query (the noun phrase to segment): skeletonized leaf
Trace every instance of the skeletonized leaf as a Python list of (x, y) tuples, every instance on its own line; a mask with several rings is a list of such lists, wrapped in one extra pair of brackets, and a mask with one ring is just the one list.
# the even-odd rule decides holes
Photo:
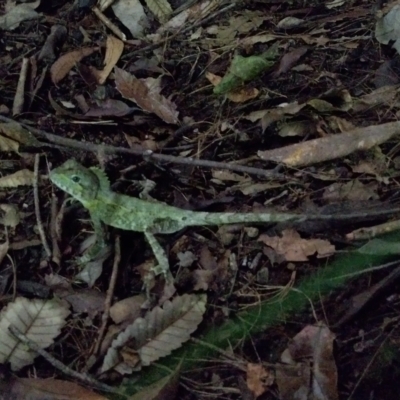
[(190, 334), (194, 331), (202, 320), (203, 315), (205, 311), (206, 299), (206, 295), (202, 295), (198, 296), (185, 294), (170, 301), (165, 302), (163, 308), (157, 306), (144, 318), (138, 318), (122, 332), (118, 336), (113, 342), (105, 357), (102, 367), (102, 373), (112, 368), (122, 374), (131, 373), (135, 370), (139, 370), (143, 366), (147, 366), (156, 360), (171, 353), (171, 351), (178, 348), (186, 341), (190, 338)]
[(23, 169), (12, 174), (0, 178), (0, 188), (8, 188), (15, 187), (23, 185), (32, 185), (33, 180), (34, 176), (33, 172), (27, 169)]
[(65, 320), (70, 312), (63, 302), (54, 299), (50, 300), (30, 299), (19, 297), (14, 302), (9, 304), (0, 314), (0, 363), (10, 362), (12, 371), (18, 370), (32, 363), (38, 354), (29, 349), (10, 333), (8, 328), (12, 325), (42, 348), (45, 348), (52, 344), (54, 338), (60, 334), (61, 329), (65, 324)]
[(134, 102), (145, 111), (154, 113), (166, 122), (169, 123), (174, 124), (178, 123), (178, 113), (176, 110), (176, 105), (160, 94), (161, 88), (159, 84), (159, 80), (149, 78), (145, 80), (137, 79), (134, 75), (119, 68), (115, 67), (115, 81), (117, 89), (123, 97)]
[(170, 5), (167, 0), (145, 0), (146, 3), (148, 7), (161, 23), (164, 23), (168, 21), (172, 13), (172, 9)]

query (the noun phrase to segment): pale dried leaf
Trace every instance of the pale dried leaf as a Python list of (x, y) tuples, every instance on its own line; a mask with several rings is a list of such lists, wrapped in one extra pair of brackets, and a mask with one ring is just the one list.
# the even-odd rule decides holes
[(61, 56), (58, 60), (54, 62), (50, 69), (52, 83), (56, 84), (61, 81), (76, 64), (77, 63), (84, 58), (99, 50), (99, 48), (95, 47), (93, 48), (83, 48), (76, 50), (72, 51)]
[(291, 29), (302, 25), (306, 22), (302, 19), (301, 19), (294, 17), (287, 17), (278, 22), (277, 27), (277, 28), (284, 29)]
[(179, 264), (178, 262), (179, 267), (181, 267), (185, 268), (190, 266), (194, 263), (193, 262), (197, 260), (197, 258), (193, 252), (189, 251), (184, 251), (186, 252), (181, 252), (177, 253), (177, 256), (179, 260)]
[(159, 35), (167, 30), (177, 30), (181, 28), (186, 24), (190, 23), (191, 21), (200, 20), (204, 18), (219, 5), (220, 0), (206, 0), (201, 2), (197, 2), (189, 8), (176, 15), (165, 24), (158, 29), (157, 32)]
[(325, 4), (325, 7), (329, 9), (336, 8), (336, 7), (340, 7), (346, 3), (346, 0), (333, 0), (330, 2)]
[(41, 400), (106, 400), (107, 398), (101, 395), (91, 391), (73, 382), (54, 379), (12, 378), (7, 381), (6, 391), (5, 391), (9, 397), (4, 397), (4, 400), (8, 399)]
[(272, 73), (272, 78), (276, 78), (280, 76), (282, 74), (287, 72), (305, 55), (308, 50), (308, 48), (304, 46), (295, 49), (284, 55), (281, 59), (278, 67), (277, 70)]
[[(113, 342), (105, 357), (101, 370), (104, 372), (113, 368), (123, 374), (132, 372), (150, 364), (160, 358), (170, 354), (172, 350), (179, 348), (182, 344), (190, 338), (190, 334), (195, 330), (200, 322), (205, 311), (206, 299), (205, 295), (198, 296), (185, 294), (170, 301), (166, 301), (162, 308), (158, 306), (153, 309), (145, 318), (139, 318), (117, 337)], [(122, 361), (118, 350), (123, 348), (124, 352)], [(131, 358), (128, 363), (127, 354), (131, 354)], [(134, 365), (140, 363), (139, 366)]]
[(246, 88), (241, 88), (236, 90), (229, 93), (227, 93), (226, 97), (231, 101), (236, 103), (240, 103), (256, 98), (259, 94), (259, 90), (255, 88), (248, 88), (244, 87)]
[(28, 131), (24, 128), (17, 122), (9, 122), (5, 123), (0, 123), (0, 151), (13, 151), (18, 152), (20, 144), (31, 146), (40, 147), (41, 143)]
[(34, 177), (34, 173), (31, 171), (27, 169), (23, 169), (12, 174), (0, 178), (0, 188), (8, 188), (17, 187), (23, 185), (32, 185)]
[(159, 80), (148, 78), (145, 80), (138, 79), (133, 75), (119, 68), (115, 67), (115, 80), (117, 89), (123, 97), (134, 102), (145, 111), (153, 113), (157, 115), (167, 123), (176, 124), (178, 123), (178, 113), (176, 110), (176, 105), (174, 104), (159, 93), (160, 91)]
[(315, 129), (313, 122), (309, 121), (308, 122), (304, 121), (294, 121), (290, 122), (281, 124), (278, 131), (278, 135), (282, 137), (287, 137), (304, 136), (314, 133)]
[(398, 22), (400, 17), (400, 5), (394, 5), (388, 13), (382, 18), (377, 21), (375, 29), (375, 36), (378, 42), (384, 44), (388, 44), (392, 39), (396, 43), (400, 37), (400, 27)]
[(212, 177), (221, 181), (230, 181), (243, 182), (247, 182), (251, 179), (242, 175), (237, 174), (231, 171), (223, 169), (213, 169), (212, 172)]
[(66, 323), (65, 319), (70, 313), (65, 304), (57, 299), (50, 300), (30, 299), (19, 297), (13, 302), (8, 304), (6, 308), (1, 311), (0, 318), (0, 363), (10, 362), (12, 371), (18, 370), (32, 363), (38, 354), (32, 351), (23, 344), (10, 333), (8, 329), (10, 325), (14, 326), (22, 333), (42, 348), (46, 348), (53, 343), (54, 338), (60, 334), (61, 329)]
[(4, 213), (4, 214), (0, 219), (0, 223), (8, 227), (14, 228), (19, 224), (20, 220), (20, 216), (18, 212), (18, 210), (16, 206), (11, 204), (0, 204), (0, 208)]
[(170, 5), (167, 0), (145, 0), (146, 3), (151, 12), (155, 15), (160, 22), (163, 23), (167, 22), (170, 17), (172, 13), (172, 9)]
[(117, 0), (112, 6), (113, 11), (115, 15), (121, 22), (124, 25), (128, 28), (134, 38), (139, 38), (143, 36), (143, 32), (145, 28), (149, 27), (149, 22), (144, 10), (144, 9), (139, 0)]
[(19, 143), (13, 140), (0, 135), (0, 151), (8, 152), (11, 151), (18, 152), (19, 148)]
[(8, 11), (5, 15), (0, 16), (0, 29), (7, 30), (12, 30), (18, 27), (20, 23), (27, 20), (36, 19), (42, 16), (34, 10), (40, 2), (35, 2), (33, 3), (27, 3), (19, 4), (13, 8)]
[(140, 294), (140, 295), (133, 296), (119, 301), (111, 306), (110, 311), (110, 316), (114, 323), (119, 324), (126, 321), (130, 321), (132, 322), (140, 316), (141, 312), (141, 308), (144, 303), (146, 299), (145, 295)]
[[(98, 253), (94, 259), (88, 262), (85, 266), (75, 277), (76, 280), (80, 280), (88, 284), (89, 287), (93, 287), (97, 279), (101, 276), (104, 262), (110, 256), (111, 252), (111, 246), (106, 246)], [(95, 234), (91, 237), (95, 239)]]
[(7, 254), (9, 249), (9, 242), (7, 241), (1, 244), (0, 245), (0, 266), (4, 258)]
[(106, 44), (106, 52), (104, 62), (104, 68), (100, 71), (93, 67), (90, 68), (90, 69), (97, 80), (98, 84), (102, 84), (104, 83), (121, 56), (124, 48), (124, 42), (113, 36), (108, 36)]
[(386, 141), (392, 137), (400, 133), (400, 122), (390, 122), (379, 125), (372, 125), (367, 127), (359, 128), (343, 133), (320, 138), (272, 150), (262, 151), (258, 151), (258, 156), (262, 159), (286, 164), (295, 167), (305, 166), (346, 156), (356, 151), (367, 150)]

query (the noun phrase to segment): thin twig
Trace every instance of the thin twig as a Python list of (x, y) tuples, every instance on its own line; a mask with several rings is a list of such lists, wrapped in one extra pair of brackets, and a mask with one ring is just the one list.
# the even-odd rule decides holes
[(33, 185), (34, 197), (35, 211), (38, 228), (39, 234), (41, 240), (46, 253), (49, 260), (52, 254), (51, 250), (47, 242), (46, 236), (44, 230), (40, 212), (39, 199), (38, 181), (39, 177), (39, 163), (40, 155), (37, 153), (35, 156)]
[(94, 6), (92, 9), (93, 12), (105, 26), (109, 28), (113, 33), (123, 41), (125, 42), (126, 40), (126, 36), (111, 20), (102, 13), (98, 7)]
[(99, 330), (97, 341), (96, 346), (95, 344), (94, 354), (97, 355), (99, 351), (105, 332), (107, 324), (109, 317), (110, 309), (115, 288), (116, 281), (118, 273), (118, 270), (121, 258), (120, 243), (120, 238), (118, 234), (115, 239), (115, 252), (113, 266), (112, 275), (111, 275), (109, 287), (107, 291), (104, 307), (104, 311), (102, 317), (102, 324)]
[(101, 391), (122, 394), (110, 386), (100, 382), (91, 376), (87, 374), (82, 374), (78, 372), (73, 370), (59, 361), (36, 343), (23, 334), (19, 329), (12, 325), (10, 325), (8, 329), (16, 338), (31, 349), (39, 354), (43, 357), (53, 366), (68, 376), (81, 381)]
[(57, 215), (57, 198), (54, 193), (52, 193), (51, 200), (51, 214), (50, 229), (50, 233), (52, 245), (52, 260), (55, 264), (60, 265), (61, 259), (61, 252), (58, 244), (59, 240), (57, 234), (59, 228), (57, 225), (58, 220)]
[[(127, 154), (136, 156), (140, 156), (147, 161), (163, 162), (188, 165), (200, 167), (224, 169), (247, 174), (254, 175), (270, 179), (294, 182), (297, 180), (272, 170), (267, 170), (239, 165), (231, 163), (226, 163), (206, 160), (196, 159), (189, 157), (179, 157), (153, 153), (153, 152), (146, 149), (130, 149), (106, 145), (98, 145), (93, 143), (83, 142), (58, 136), (30, 126), (24, 123), (19, 123), (20, 125), (38, 136), (46, 138), (50, 142), (66, 147), (95, 153), (102, 152), (105, 154)], [(13, 120), (0, 114), (0, 120), (7, 122), (17, 122)]]
[(19, 114), (23, 111), (25, 94), (25, 87), (29, 64), (29, 58), (24, 57), (22, 60), (21, 70), (14, 99), (12, 112), (14, 116), (15, 115)]

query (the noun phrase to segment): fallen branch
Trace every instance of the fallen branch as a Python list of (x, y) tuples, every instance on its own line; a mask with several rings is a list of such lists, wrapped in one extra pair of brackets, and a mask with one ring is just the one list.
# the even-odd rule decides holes
[[(83, 151), (87, 151), (104, 154), (127, 154), (141, 157), (146, 161), (162, 162), (195, 166), (200, 167), (223, 169), (254, 175), (270, 179), (285, 181), (295, 182), (294, 178), (285, 175), (272, 170), (267, 170), (239, 165), (230, 163), (226, 163), (207, 160), (196, 159), (189, 157), (180, 157), (161, 154), (157, 154), (147, 149), (129, 149), (121, 147), (117, 147), (108, 145), (99, 145), (92, 143), (78, 141), (73, 139), (65, 138), (58, 136), (30, 126), (24, 123), (20, 123), (20, 125), (31, 132), (31, 133), (44, 138), (50, 142), (57, 145), (76, 149)], [(0, 115), (0, 121), (9, 122), (16, 122), (13, 119)]]

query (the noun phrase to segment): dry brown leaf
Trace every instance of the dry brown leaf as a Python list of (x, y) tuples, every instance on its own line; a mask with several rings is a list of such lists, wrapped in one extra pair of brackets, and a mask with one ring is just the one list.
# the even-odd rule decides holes
[(356, 151), (367, 150), (388, 140), (392, 137), (400, 133), (400, 122), (391, 122), (379, 125), (373, 125), (363, 128), (359, 128), (343, 133), (320, 138), (272, 150), (263, 151), (259, 151), (258, 155), (261, 159), (281, 163), (295, 167), (299, 167), (306, 166), (346, 156)]
[(237, 103), (241, 103), (255, 98), (259, 95), (259, 90), (255, 88), (242, 88), (238, 90), (236, 90), (226, 94), (227, 98), (233, 102)]
[(212, 169), (212, 177), (221, 181), (228, 181), (243, 182), (247, 182), (251, 181), (251, 179), (242, 175), (233, 172), (228, 170), (220, 169)]
[(138, 318), (122, 332), (118, 336), (112, 343), (112, 347), (108, 350), (101, 369), (102, 373), (113, 368), (118, 372), (122, 374), (132, 373), (135, 370), (140, 370), (142, 366), (147, 366), (156, 360), (171, 353), (171, 351), (178, 348), (186, 341), (190, 338), (190, 334), (194, 331), (202, 320), (203, 315), (205, 311), (206, 299), (205, 295), (198, 296), (184, 294), (186, 295), (176, 297), (171, 301), (166, 301), (162, 308), (157, 306), (143, 318)]
[[(335, 336), (324, 324), (318, 324), (314, 326), (307, 326), (293, 338), (288, 347), (281, 355), (281, 361), (285, 364), (281, 364), (277, 370), (277, 382), (280, 392), (280, 399), (287, 400), (296, 398), (298, 393), (303, 393), (305, 398), (337, 400), (339, 398), (337, 390), (337, 370), (333, 354), (333, 344)], [(312, 370), (310, 367), (310, 359), (311, 359)], [(297, 372), (295, 369), (297, 363)]]
[(156, 80), (149, 78), (145, 80), (138, 79), (133, 75), (119, 68), (115, 67), (115, 80), (117, 89), (123, 97), (134, 102), (145, 111), (154, 113), (167, 123), (176, 124), (179, 122), (175, 104), (170, 101), (160, 94), (160, 88)]
[(83, 115), (86, 117), (122, 117), (132, 112), (132, 108), (125, 103), (119, 100), (111, 99), (107, 99), (99, 102), (95, 105), (91, 106), (89, 110)]
[(268, 371), (260, 364), (248, 363), (247, 365), (246, 378), (247, 386), (252, 392), (256, 398), (263, 394), (267, 389), (267, 387), (272, 385), (274, 382), (274, 378), (272, 374)]
[(27, 169), (23, 169), (23, 170), (18, 171), (10, 175), (4, 176), (0, 179), (0, 187), (3, 188), (8, 188), (17, 187), (23, 185), (32, 185), (34, 177), (34, 173), (31, 171)]
[[(260, 91), (255, 88), (241, 88), (234, 91), (230, 92), (226, 94), (226, 97), (230, 100), (237, 103), (244, 102), (248, 100), (252, 99), (258, 96), (259, 92)], [(221, 81), (222, 77), (216, 75), (210, 72), (206, 72), (206, 77), (214, 87), (218, 85)]]
[(61, 56), (58, 60), (54, 62), (50, 69), (52, 83), (56, 84), (61, 81), (76, 64), (77, 63), (84, 58), (90, 55), (94, 52), (99, 50), (98, 46), (93, 48), (83, 48), (76, 50), (72, 51)]
[(271, 74), (272, 78), (274, 79), (278, 77), (282, 74), (287, 72), (299, 61), (301, 57), (305, 55), (308, 50), (308, 48), (303, 46), (303, 47), (298, 48), (293, 50), (283, 56), (276, 71)]
[(64, 291), (60, 292), (54, 289), (54, 293), (60, 298), (64, 300), (70, 304), (72, 308), (75, 313), (87, 313), (90, 319), (94, 319), (96, 315), (104, 311), (105, 293), (100, 292), (93, 289), (86, 288), (82, 289), (77, 289), (69, 293)]
[(142, 310), (141, 307), (144, 303), (146, 299), (145, 295), (140, 294), (140, 295), (133, 296), (122, 300), (112, 305), (110, 309), (110, 316), (114, 323), (119, 324), (126, 321), (133, 321), (140, 316)]
[(329, 186), (325, 188), (323, 195), (323, 199), (330, 202), (351, 201), (357, 202), (358, 201), (362, 201), (374, 199), (378, 199), (379, 197), (377, 193), (378, 187), (377, 182), (371, 182), (368, 184), (364, 184), (357, 179), (350, 181), (343, 184), (343, 183), (336, 182)]
[(48, 96), (50, 104), (56, 112), (57, 115), (65, 115), (74, 118), (84, 120), (90, 119), (84, 115), (78, 114), (67, 110), (62, 107), (54, 100), (52, 96), (51, 91), (49, 91)]
[(261, 241), (268, 246), (272, 248), (287, 261), (308, 261), (308, 257), (317, 253), (317, 257), (320, 258), (331, 256), (335, 251), (335, 246), (329, 243), (329, 241), (318, 239), (302, 239), (297, 231), (287, 229), (282, 232), (282, 237), (277, 236), (273, 237), (266, 235), (260, 235), (259, 241)]
[(54, 379), (42, 379), (20, 378), (10, 378), (5, 384), (2, 393), (7, 393), (7, 396), (3, 399), (9, 399), (44, 400), (42, 399), (51, 400), (106, 400), (107, 398), (101, 395), (91, 391), (72, 382)]
[(106, 52), (104, 62), (104, 67), (102, 71), (95, 69), (97, 68), (91, 67), (90, 69), (97, 80), (98, 84), (102, 84), (104, 83), (121, 56), (124, 48), (124, 42), (115, 37), (111, 35), (107, 37), (106, 48)]

